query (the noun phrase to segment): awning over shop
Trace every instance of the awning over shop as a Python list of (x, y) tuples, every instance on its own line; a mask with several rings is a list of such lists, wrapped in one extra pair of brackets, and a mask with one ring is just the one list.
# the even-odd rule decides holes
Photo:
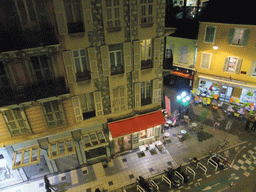
[(108, 124), (112, 137), (113, 138), (114, 138), (130, 134), (136, 132), (137, 132), (153, 127), (160, 125), (165, 123), (165, 119), (161, 110), (156, 112), (150, 113), (142, 115), (127, 119), (116, 122), (110, 123)]
[(193, 76), (190, 74), (186, 74), (181, 72), (175, 71), (174, 71), (170, 74), (174, 75), (186, 78), (191, 79), (193, 79)]

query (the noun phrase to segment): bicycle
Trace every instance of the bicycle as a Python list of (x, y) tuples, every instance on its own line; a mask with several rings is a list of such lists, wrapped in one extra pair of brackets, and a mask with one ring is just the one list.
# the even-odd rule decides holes
[(229, 142), (225, 139), (224, 138), (224, 142), (218, 145), (216, 149), (217, 149), (217, 151), (220, 149), (226, 148), (229, 144)]

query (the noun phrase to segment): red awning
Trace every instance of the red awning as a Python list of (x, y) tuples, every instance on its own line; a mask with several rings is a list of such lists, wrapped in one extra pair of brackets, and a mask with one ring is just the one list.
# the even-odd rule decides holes
[(121, 136), (128, 135), (132, 133), (147, 129), (155, 126), (160, 125), (165, 123), (165, 119), (161, 110), (156, 112), (150, 113), (142, 115), (127, 119), (111, 123), (108, 124), (112, 137), (113, 138), (119, 137)]
[(174, 75), (186, 78), (191, 79), (193, 79), (193, 76), (189, 74), (181, 73), (183, 72), (174, 71), (170, 74)]

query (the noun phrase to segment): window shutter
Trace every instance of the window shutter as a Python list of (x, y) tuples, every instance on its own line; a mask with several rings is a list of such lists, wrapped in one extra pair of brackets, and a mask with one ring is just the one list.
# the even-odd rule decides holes
[(155, 40), (154, 38), (154, 67), (160, 67), (160, 59), (161, 45), (161, 40), (160, 38), (156, 38)]
[(136, 83), (135, 85), (134, 83), (135, 98), (135, 106), (134, 107), (136, 108), (141, 106), (141, 83)]
[(68, 31), (66, 18), (64, 5), (64, 1), (63, 0), (57, 1), (58, 0), (53, 0), (53, 3), (55, 11), (56, 18), (59, 34), (60, 35), (64, 35), (68, 34)]
[(241, 66), (242, 62), (242, 59), (238, 59), (237, 66), (236, 67), (236, 71), (234, 71), (238, 74), (240, 71)]
[(226, 57), (225, 59), (224, 68), (223, 66), (223, 71), (227, 71), (228, 67), (229, 59), (229, 57)]
[(110, 75), (110, 60), (108, 47), (109, 46), (105, 45), (100, 47), (101, 53), (102, 64), (103, 72), (103, 76), (105, 76), (105, 77)]
[(235, 30), (233, 27), (231, 30), (230, 28), (229, 37), (228, 44), (232, 44), (232, 42)]
[(152, 103), (154, 104), (159, 103), (159, 102), (161, 98), (161, 89), (159, 87), (159, 81), (160, 80), (157, 79), (153, 80), (153, 94)]
[(75, 81), (74, 65), (73, 62), (72, 55), (71, 51), (65, 51), (67, 52), (62, 52), (63, 60), (65, 66), (66, 72), (68, 83), (74, 83)]
[(59, 107), (61, 115), (61, 118), (63, 122), (63, 124), (67, 124), (66, 117), (65, 117), (63, 105), (62, 100), (57, 100), (58, 102)]
[(251, 64), (250, 69), (248, 73), (249, 76), (252, 76), (255, 70), (256, 64), (256, 60), (253, 60)]
[(92, 48), (88, 48), (88, 52), (90, 67), (92, 80), (93, 79), (99, 78), (98, 66), (97, 65), (96, 48), (95, 47), (90, 47)]
[(81, 104), (80, 101), (79, 96), (75, 96), (73, 97), (72, 98), (72, 102), (74, 110), (75, 116), (77, 122), (82, 121), (83, 121), (83, 117), (81, 108)]
[(112, 99), (113, 97), (112, 102), (112, 113), (120, 111), (119, 110), (120, 105), (119, 98), (119, 94), (120, 96), (119, 91), (120, 91), (119, 88), (114, 88), (112, 94), (113, 92), (113, 96)]
[(91, 1), (89, 0), (83, 0), (81, 1), (82, 5), (84, 20), (84, 25), (86, 30), (89, 31), (93, 31), (93, 21), (92, 16)]
[(131, 43), (129, 42), (125, 42), (127, 43), (123, 43), (124, 57), (124, 61), (126, 73), (128, 73), (132, 71), (131, 58)]
[(160, 128), (156, 127), (155, 128), (155, 135), (153, 136), (158, 137), (160, 136)]
[(20, 109), (21, 114), (22, 118), (23, 119), (27, 129), (29, 129), (31, 132), (31, 129), (28, 122), (27, 117), (26, 117), (24, 109)]
[(210, 67), (211, 57), (211, 53), (202, 53), (201, 62), (201, 68), (209, 69)]
[(102, 103), (101, 93), (99, 90), (98, 92), (94, 92), (94, 99), (96, 114), (96, 116), (100, 116), (104, 115)]
[(246, 45), (249, 34), (249, 30), (245, 30), (243, 36), (243, 40), (242, 44), (245, 45)]
[(140, 49), (140, 41), (134, 41), (134, 71), (136, 71), (140, 69), (141, 69), (141, 64)]
[(13, 135), (12, 131), (13, 133), (12, 129), (13, 130), (10, 124), (6, 115), (5, 116), (5, 112), (3, 112), (2, 115), (5, 121), (7, 127), (11, 135), (13, 136)]
[(122, 85), (119, 89), (120, 106), (121, 111), (127, 110), (126, 109), (126, 96), (125, 87), (123, 86)]

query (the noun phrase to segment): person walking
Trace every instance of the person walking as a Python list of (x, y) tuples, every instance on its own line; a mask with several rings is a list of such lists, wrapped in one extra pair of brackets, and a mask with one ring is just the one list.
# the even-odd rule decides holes
[(44, 176), (45, 188), (47, 192), (51, 192), (51, 188), (53, 191), (56, 191), (51, 185), (47, 176), (46, 175)]

